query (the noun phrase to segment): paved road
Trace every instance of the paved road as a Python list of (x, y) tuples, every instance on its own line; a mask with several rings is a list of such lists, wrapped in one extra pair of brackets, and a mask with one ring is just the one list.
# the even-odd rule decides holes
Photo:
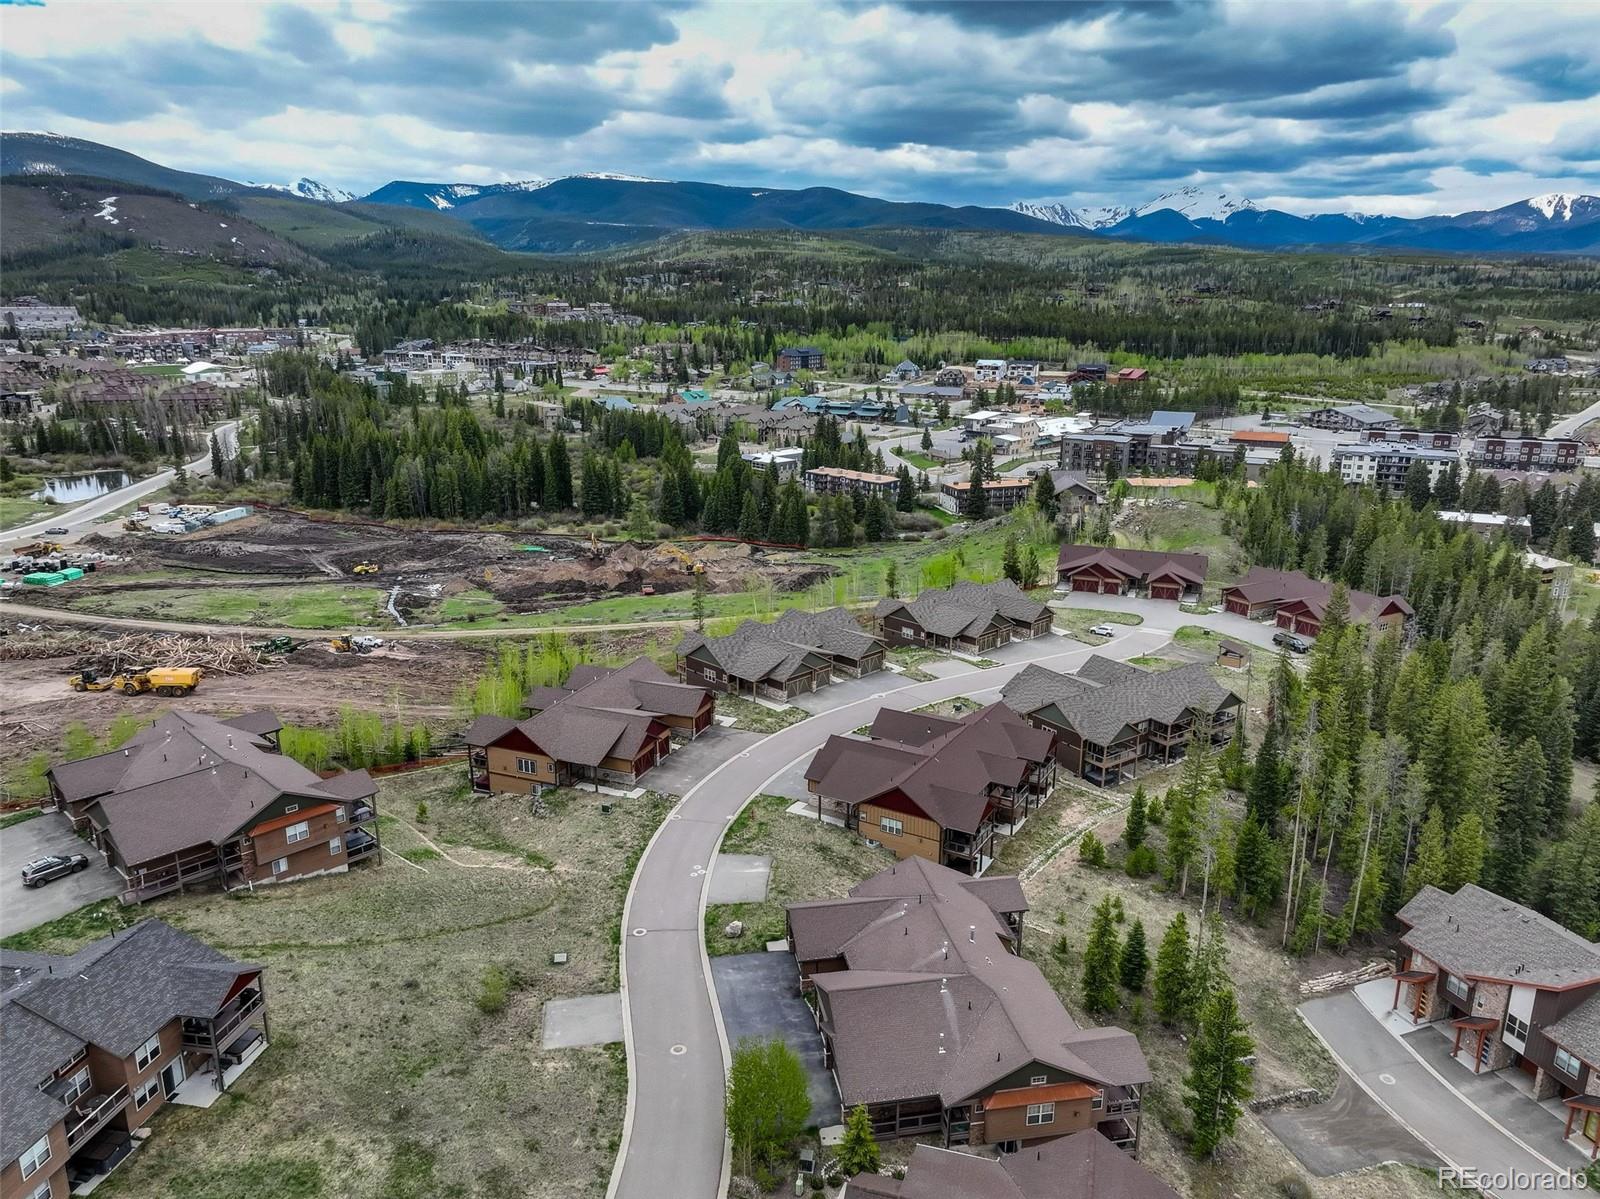
[[(84, 531), (86, 526), (121, 508), (147, 497), (171, 483), (175, 472), (171, 468), (135, 482), (80, 505), (67, 512), (25, 525), (1, 531), (6, 539), (22, 542), (44, 535), (46, 528), (64, 527), (73, 531), (65, 537), (57, 535), (52, 540), (73, 541)], [(213, 430), (226, 449), (233, 446), (237, 437), (238, 421), (231, 421), (218, 426)], [(194, 476), (209, 476), (211, 467), (209, 447), (205, 455), (186, 465), (187, 472)]]
[[(1188, 616), (1171, 605), (1149, 604), (1152, 614), (1142, 626), (1120, 626), (1113, 640), (1097, 648), (1054, 636), (1004, 647), (998, 668), (911, 684), (889, 673), (881, 674), (881, 688), (773, 734), (725, 762), (690, 790), (657, 832), (638, 864), (625, 906), (621, 956), (624, 1019), (630, 1086), (623, 1141), (608, 1193), (614, 1199), (645, 1199), (669, 1192), (698, 1199), (725, 1193), (726, 1175), (723, 1099), (727, 1049), (702, 938), (706, 883), (726, 828), (750, 799), (793, 762), (816, 751), (830, 735), (846, 733), (868, 722), (883, 703), (909, 708), (960, 695), (991, 701), (1003, 684), (1031, 661), (1060, 670), (1074, 670), (1092, 653), (1123, 659), (1154, 653), (1180, 624), (1207, 624), (1219, 618)], [(1257, 643), (1270, 642), (1271, 628), (1241, 620)]]
[[(1373, 1017), (1354, 993), (1348, 991), (1304, 1003), (1298, 1010), (1351, 1076), (1397, 1121), (1453, 1167), (1475, 1169), (1485, 1178), (1508, 1171), (1536, 1178), (1550, 1176), (1552, 1166), (1484, 1118), (1434, 1075)], [(1526, 1199), (1553, 1194), (1553, 1187), (1527, 1183), (1479, 1187), (1500, 1199)]]
[(1600, 401), (1599, 401), (1580, 412), (1553, 422), (1546, 432), (1546, 437), (1572, 437), (1584, 425), (1600, 418)]

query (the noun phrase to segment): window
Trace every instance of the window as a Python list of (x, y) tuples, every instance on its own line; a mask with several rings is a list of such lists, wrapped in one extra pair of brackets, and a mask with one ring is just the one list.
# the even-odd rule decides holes
[(1091, 1110), (1101, 1110), (1104, 1105), (1104, 1090), (1097, 1090), (1091, 1100)]
[(1054, 1122), (1054, 1102), (1028, 1105), (1026, 1115), (1026, 1125), (1031, 1126), (1037, 1126), (1049, 1124)]
[(1554, 1056), (1554, 1068), (1572, 1078), (1577, 1078), (1581, 1070), (1582, 1064), (1578, 1058), (1563, 1048), (1557, 1047)]
[(1030, 1077), (1030, 1085), (1044, 1085), (1048, 1080), (1046, 1075), (1038, 1075)]
[(341, 838), (335, 837), (329, 841), (329, 852), (331, 856), (336, 856), (341, 852), (342, 848)]
[(286, 814), (291, 814), (298, 811), (301, 806), (297, 803), (295, 804), (286, 805), (284, 810)]
[(287, 858), (280, 858), (272, 861), (272, 872), (274, 876), (286, 873), (287, 867)]
[(19, 1160), (22, 1177), (27, 1178), (40, 1169), (50, 1159), (49, 1135), (40, 1138), (27, 1149)]
[(138, 1048), (135, 1055), (136, 1069), (142, 1071), (161, 1056), (161, 1050), (159, 1034), (151, 1037)]
[(153, 1077), (134, 1091), (133, 1100), (136, 1107), (141, 1108), (149, 1103), (160, 1090), (160, 1082), (158, 1077)]
[(1505, 1018), (1504, 1029), (1506, 1035), (1518, 1040), (1526, 1041), (1529, 1033), (1529, 1027), (1526, 1021), (1508, 1012)]
[(1447, 991), (1458, 998), (1465, 999), (1469, 991), (1469, 985), (1462, 979), (1452, 974), (1446, 974), (1444, 984)]
[(288, 827), (286, 831), (286, 840), (288, 844), (294, 844), (309, 838), (309, 822), (303, 821)]
[(73, 1075), (61, 1098), (63, 1103), (70, 1105), (90, 1089), (90, 1070), (86, 1065)]
[(896, 819), (885, 817), (880, 819), (880, 829), (883, 833), (894, 836), (900, 836), (903, 832), (903, 821)]
[(346, 806), (340, 805), (335, 807), (334, 816), (336, 823), (343, 823), (346, 819)]
[(519, 772), (529, 774), (535, 774), (539, 773), (539, 765), (537, 761), (532, 759), (520, 757), (517, 760), (517, 768)]
[(52, 1192), (52, 1184), (48, 1179), (29, 1195), (29, 1199), (50, 1199)]

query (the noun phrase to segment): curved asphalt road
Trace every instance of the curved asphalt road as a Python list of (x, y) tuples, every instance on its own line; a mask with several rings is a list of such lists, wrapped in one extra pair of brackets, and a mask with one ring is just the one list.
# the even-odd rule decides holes
[(704, 1199), (727, 1194), (728, 1170), (723, 1114), (727, 1048), (703, 942), (705, 895), (713, 862), (729, 823), (776, 774), (821, 746), (829, 735), (846, 733), (868, 722), (883, 703), (912, 707), (960, 695), (988, 699), (1030, 661), (1069, 671), (1093, 653), (1124, 659), (1150, 653), (1167, 642), (1178, 625), (1197, 624), (1269, 646), (1272, 628), (1233, 617), (1184, 615), (1171, 604), (1124, 600), (1092, 605), (1144, 614), (1145, 625), (1118, 627), (1118, 636), (1099, 648), (1052, 637), (1012, 644), (997, 652), (1008, 660), (1002, 666), (921, 683), (906, 683), (886, 672), (881, 692), (827, 711), (773, 734), (723, 764), (690, 790), (660, 827), (639, 861), (625, 905), (621, 954), (622, 1002), (629, 1073), (629, 1094), (622, 1143), (607, 1195), (612, 1199), (655, 1199), (663, 1194)]
[[(73, 540), (88, 525), (125, 506), (152, 494), (171, 483), (175, 472), (170, 468), (82, 504), (62, 514), (10, 529), (0, 530), (0, 537), (21, 542), (37, 539), (49, 528), (64, 527), (73, 531), (64, 540)], [(239, 421), (235, 420), (218, 425), (213, 430), (225, 448), (236, 444)], [(211, 468), (209, 446), (207, 452), (186, 466), (186, 472), (196, 476), (209, 476)]]

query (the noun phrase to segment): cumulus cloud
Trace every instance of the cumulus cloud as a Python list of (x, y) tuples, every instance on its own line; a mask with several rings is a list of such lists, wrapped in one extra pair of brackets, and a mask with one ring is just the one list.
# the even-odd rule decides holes
[(1600, 157), (1600, 66), (1580, 48), (1599, 41), (1600, 19), (1586, 0), (1520, 6), (1514, 14), (1493, 0), (1331, 0), (1313, 5), (1251, 0), (1194, 0), (1188, 3), (1022, 0), (673, 0), (287, 0), (218, 6), (198, 23), (185, 7), (143, 0), (53, 2), (8, 11), (0, 84), (10, 128), (50, 129), (103, 141), (177, 167), (254, 180), (312, 175), (360, 192), (395, 178), (467, 182), (600, 170), (763, 186), (840, 186), (898, 199), (1001, 204), (1020, 198), (1090, 204), (1137, 202), (1186, 183), (1244, 194), (1300, 213), (1346, 208), (1416, 214), (1495, 206), (1543, 190), (1595, 190)]

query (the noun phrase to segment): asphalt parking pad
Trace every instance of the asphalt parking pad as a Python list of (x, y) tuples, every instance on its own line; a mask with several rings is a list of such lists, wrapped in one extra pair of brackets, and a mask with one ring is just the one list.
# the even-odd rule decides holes
[(683, 743), (674, 743), (673, 752), (640, 778), (641, 785), (659, 793), (680, 796), (699, 783), (720, 765), (761, 741), (765, 735), (750, 731), (732, 730), (715, 724), (693, 740)]
[(714, 904), (759, 903), (766, 899), (772, 864), (771, 856), (734, 854), (719, 854), (714, 863), (708, 894), (708, 902)]
[(610, 993), (547, 1002), (544, 1009), (542, 1049), (582, 1047), (623, 1041), (623, 1028), (620, 993)]
[(791, 953), (766, 952), (712, 957), (710, 961), (718, 1003), (731, 1050), (743, 1037), (767, 1038), (779, 1036), (798, 1054), (807, 1072), (812, 1106), (811, 1121), (820, 1124), (838, 1123), (840, 1116), (839, 1096), (831, 1074), (824, 1067), (821, 1037), (808, 1005), (799, 995), (796, 959)]
[(1302, 1108), (1286, 1108), (1262, 1114), (1261, 1119), (1312, 1175), (1329, 1177), (1391, 1161), (1426, 1167), (1437, 1165), (1437, 1159), (1422, 1143), (1404, 1129), (1342, 1072), (1332, 1097), (1322, 1103)]

